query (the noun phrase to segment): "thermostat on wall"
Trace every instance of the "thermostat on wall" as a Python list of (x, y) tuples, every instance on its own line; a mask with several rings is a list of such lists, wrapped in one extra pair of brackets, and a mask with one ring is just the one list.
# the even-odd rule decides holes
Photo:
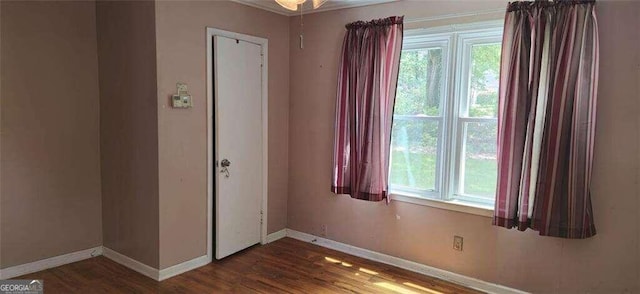
[(183, 83), (177, 83), (176, 88), (177, 86), (177, 94), (172, 95), (171, 99), (172, 107), (175, 108), (190, 108), (193, 106), (192, 99), (191, 95), (189, 94), (187, 89), (187, 85)]

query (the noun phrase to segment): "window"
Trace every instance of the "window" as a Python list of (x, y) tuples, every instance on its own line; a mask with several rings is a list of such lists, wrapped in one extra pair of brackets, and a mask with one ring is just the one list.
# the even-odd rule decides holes
[(501, 23), (482, 23), (455, 29), (410, 31), (405, 34), (398, 81), (391, 145), (391, 165), (389, 179), (391, 193), (420, 198), (435, 199), (488, 207), (493, 206), (495, 195), (497, 168), (496, 152), (498, 83), (502, 30)]

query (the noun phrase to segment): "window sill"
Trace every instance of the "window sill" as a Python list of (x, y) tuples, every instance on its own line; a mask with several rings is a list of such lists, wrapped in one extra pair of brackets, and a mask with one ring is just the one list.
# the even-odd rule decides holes
[(390, 196), (392, 200), (426, 206), (442, 209), (455, 211), (465, 213), (487, 217), (493, 217), (493, 207), (456, 200), (447, 201), (434, 199), (429, 199), (412, 195), (392, 192)]

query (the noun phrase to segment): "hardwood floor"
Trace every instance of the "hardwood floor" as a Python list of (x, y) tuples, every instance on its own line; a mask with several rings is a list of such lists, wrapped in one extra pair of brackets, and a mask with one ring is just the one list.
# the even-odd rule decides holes
[(481, 293), (454, 284), (380, 263), (371, 261), (289, 238), (285, 238), (264, 246), (258, 245), (221, 260), (161, 282), (155, 281), (101, 256), (71, 264), (19, 277), (23, 279), (43, 279), (45, 293), (247, 293), (427, 293), (431, 294), (446, 293)]

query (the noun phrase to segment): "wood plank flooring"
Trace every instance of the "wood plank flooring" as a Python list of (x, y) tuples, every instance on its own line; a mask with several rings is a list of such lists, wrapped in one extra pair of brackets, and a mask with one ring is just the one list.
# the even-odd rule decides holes
[(258, 245), (221, 260), (161, 282), (155, 281), (101, 256), (59, 267), (19, 277), (23, 279), (43, 279), (45, 293), (222, 293), (426, 293), (432, 294), (445, 293), (481, 293), (471, 289), (426, 276), (289, 238), (285, 238), (264, 246)]

